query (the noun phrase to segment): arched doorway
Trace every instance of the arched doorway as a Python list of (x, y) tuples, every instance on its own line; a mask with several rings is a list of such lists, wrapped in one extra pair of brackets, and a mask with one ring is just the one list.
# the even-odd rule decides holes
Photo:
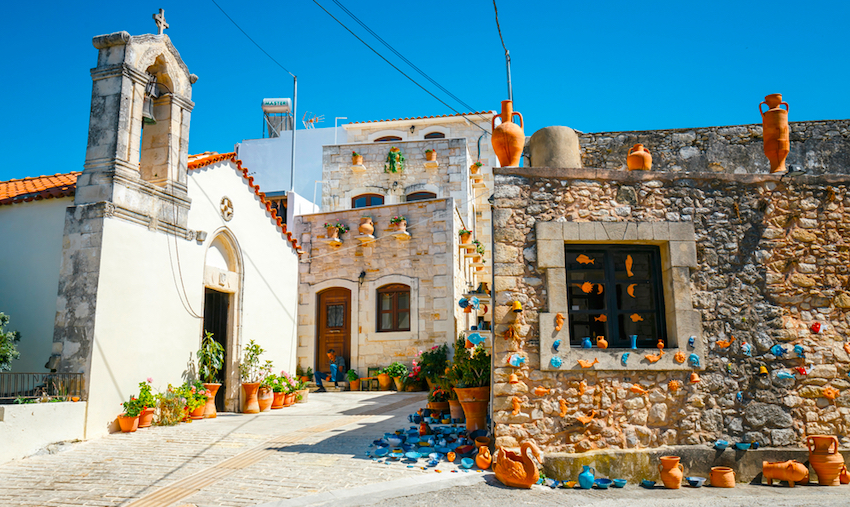
[(204, 273), (204, 304), (202, 338), (205, 331), (213, 332), (213, 338), (225, 349), (224, 369), (219, 372), (216, 381), (222, 384), (216, 396), (216, 410), (238, 412), (239, 408), (240, 381), (239, 383), (239, 335), (241, 273), (241, 257), (237, 242), (228, 231), (222, 231), (211, 242), (206, 254)]
[(330, 371), (327, 353), (331, 348), (336, 354), (344, 357), (347, 368), (351, 368), (351, 314), (351, 290), (341, 287), (333, 287), (322, 291), (317, 294), (315, 363), (316, 371), (326, 373)]

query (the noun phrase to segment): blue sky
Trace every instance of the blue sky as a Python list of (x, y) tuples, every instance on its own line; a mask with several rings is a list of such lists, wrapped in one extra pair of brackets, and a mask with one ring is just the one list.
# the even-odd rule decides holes
[[(756, 107), (765, 94), (781, 92), (791, 105), (791, 121), (850, 118), (850, 106), (844, 99), (850, 78), (845, 35), (850, 1), (795, 2), (750, 0), (703, 2), (583, 2), (498, 0), (502, 33), (511, 52), (515, 108), (525, 116), (527, 135), (548, 125), (566, 125), (586, 132), (696, 127), (760, 122)], [(139, 2), (14, 2), (3, 6), (6, 22), (0, 38), (8, 51), (6, 73), (0, 87), (4, 101), (2, 129), (7, 162), (0, 168), (0, 180), (81, 169), (84, 161), (91, 92), (90, 71), (98, 54), (91, 44), (91, 36), (125, 30), (134, 35), (156, 31), (151, 15), (162, 7), (171, 26), (167, 32), (191, 71), (201, 77), (194, 87), (190, 153), (231, 150), (237, 141), (261, 136), (261, 98), (291, 96), (292, 79), (251, 44), (209, 0)], [(299, 111), (326, 116), (322, 126), (332, 126), (336, 115), (355, 121), (451, 113), (447, 108), (412, 84), (356, 40), (310, 0), (271, 2), (216, 0), (230, 15), (277, 60), (299, 76)], [(477, 110), (497, 109), (506, 95), (504, 56), (494, 22), (492, 1), (481, 0), (415, 2), (340, 0), (346, 7), (436, 81)], [(388, 57), (389, 53), (330, 0), (318, 1)], [(464, 109), (399, 61), (399, 66), (459, 111)]]

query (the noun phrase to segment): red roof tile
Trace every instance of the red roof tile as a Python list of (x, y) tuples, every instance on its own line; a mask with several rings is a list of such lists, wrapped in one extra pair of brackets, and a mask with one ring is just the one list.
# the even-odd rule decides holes
[(10, 180), (0, 183), (0, 205), (12, 204), (14, 203), (70, 196), (74, 196), (77, 177), (82, 173), (79, 172), (72, 172), (65, 174), (59, 174)]
[(351, 122), (349, 125), (395, 121), (402, 121), (417, 120), (428, 119), (445, 118), (461, 116), (469, 116), (489, 114), (495, 114), (495, 111), (482, 111), (478, 112), (463, 113), (429, 116), (425, 116), (405, 118), (382, 120), (374, 120), (358, 122)]

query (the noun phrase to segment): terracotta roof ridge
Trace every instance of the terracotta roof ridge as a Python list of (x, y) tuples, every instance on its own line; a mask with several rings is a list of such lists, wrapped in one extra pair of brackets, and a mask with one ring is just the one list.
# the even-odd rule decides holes
[(78, 175), (82, 174), (82, 171), (72, 171), (65, 173), (56, 173), (51, 175), (29, 176), (22, 178), (15, 178), (8, 180), (0, 181), (0, 185), (16, 182), (25, 181), (35, 180), (45, 178), (59, 177), (62, 176)]

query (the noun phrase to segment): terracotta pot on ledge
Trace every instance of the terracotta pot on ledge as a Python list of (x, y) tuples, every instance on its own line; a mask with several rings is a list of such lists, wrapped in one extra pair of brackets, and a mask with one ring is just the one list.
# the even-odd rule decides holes
[(258, 390), (258, 394), (257, 396), (260, 412), (266, 412), (270, 410), (274, 398), (272, 389), (268, 387), (260, 387)]
[(431, 151), (426, 152), (426, 161), (436, 161), (437, 155), (436, 151), (435, 150), (431, 150)]
[(647, 149), (641, 144), (636, 144), (628, 151), (627, 162), (628, 170), (651, 170), (652, 164), (652, 157), (648, 149)]
[[(524, 122), (521, 113), (513, 111), (512, 100), (502, 100), (502, 111), (500, 116), (494, 116), (491, 121), (492, 134), (491, 139), (492, 145), (502, 167), (515, 167), (519, 166), (521, 156), (525, 141), (525, 136), (523, 130), (523, 126)], [(513, 122), (513, 116), (519, 115), (519, 125)], [(495, 122), (497, 117), (501, 117), (502, 123), (496, 127)]]
[(363, 156), (361, 155), (353, 155), (352, 158), (352, 165), (363, 165)]
[(374, 227), (373, 222), (371, 217), (362, 217), (358, 229), (361, 235), (371, 236), (374, 232)]
[(281, 409), (285, 406), (285, 401), (286, 393), (282, 392), (273, 392), (273, 401), (271, 407), (272, 410)]
[[(764, 152), (770, 162), (771, 173), (782, 172), (786, 171), (785, 161), (790, 151), (790, 130), (788, 122), (788, 104), (782, 101), (782, 94), (772, 94), (765, 97), (764, 101), (759, 104), (759, 110), (762, 117)], [(766, 104), (769, 109), (763, 113), (761, 109), (761, 104)], [(780, 108), (783, 103), (787, 109)]]
[(141, 413), (139, 417), (139, 421), (138, 428), (143, 428), (151, 426), (153, 418), (155, 412), (155, 408), (145, 407)]

